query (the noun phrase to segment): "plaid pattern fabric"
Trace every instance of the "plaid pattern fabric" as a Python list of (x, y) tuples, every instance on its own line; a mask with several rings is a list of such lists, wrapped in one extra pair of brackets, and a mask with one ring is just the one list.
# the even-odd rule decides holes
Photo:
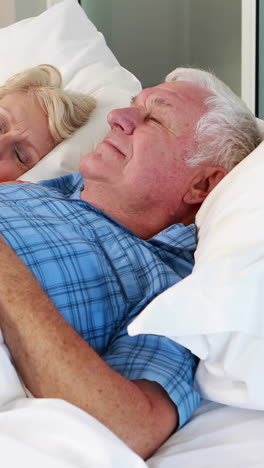
[(196, 244), (194, 226), (175, 225), (165, 230), (147, 241), (142, 240), (109, 216), (80, 199), (80, 189), (84, 182), (78, 173), (38, 184), (6, 185), (0, 186), (0, 231), (5, 240), (31, 270), (62, 315), (71, 325), (105, 360), (113, 368), (130, 379), (147, 379), (159, 382), (167, 391), (178, 407), (181, 425), (185, 423), (199, 404), (199, 396), (193, 388), (193, 376), (197, 360), (183, 347), (166, 338), (149, 335), (130, 337), (127, 333), (127, 325), (154, 297), (190, 273), (193, 265), (193, 255)]

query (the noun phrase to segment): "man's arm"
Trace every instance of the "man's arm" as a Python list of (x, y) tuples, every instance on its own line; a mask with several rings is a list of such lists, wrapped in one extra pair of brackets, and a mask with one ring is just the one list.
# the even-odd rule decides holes
[(35, 397), (61, 398), (77, 406), (96, 418), (118, 435), (127, 445), (144, 458), (149, 457), (169, 436), (176, 429), (178, 422), (177, 409), (161, 386), (154, 382), (144, 380), (131, 382), (109, 367), (97, 354), (73, 329), (59, 313), (43, 291), (36, 280), (23, 263), (0, 237), (0, 326), (18, 369), (25, 383)]

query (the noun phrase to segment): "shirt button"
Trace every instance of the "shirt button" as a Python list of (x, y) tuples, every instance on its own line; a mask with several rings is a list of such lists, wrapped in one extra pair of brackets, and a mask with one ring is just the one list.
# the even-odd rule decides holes
[(28, 206), (28, 202), (24, 200), (20, 200), (16, 201), (16, 203), (18, 206), (27, 207)]

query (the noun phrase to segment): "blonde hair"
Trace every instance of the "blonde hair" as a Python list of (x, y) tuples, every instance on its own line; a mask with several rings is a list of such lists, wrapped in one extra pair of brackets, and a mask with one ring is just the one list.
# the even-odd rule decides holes
[(62, 89), (62, 78), (58, 68), (48, 64), (43, 64), (32, 68), (28, 69), (9, 78), (3, 86), (0, 86), (0, 99), (8, 94), (16, 92), (26, 92), (31, 96), (36, 98), (47, 116), (49, 129), (56, 145), (65, 139), (69, 138), (73, 133), (87, 122), (91, 111), (95, 108), (96, 102), (94, 98), (84, 94)]

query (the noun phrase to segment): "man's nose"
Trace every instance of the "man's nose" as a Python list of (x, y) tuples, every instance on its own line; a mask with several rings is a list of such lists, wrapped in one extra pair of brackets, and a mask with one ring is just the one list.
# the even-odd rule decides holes
[(108, 115), (107, 119), (109, 124), (112, 128), (118, 128), (124, 133), (129, 135), (133, 134), (135, 129), (142, 121), (144, 117), (142, 112), (139, 108), (133, 107), (117, 109), (111, 111)]

